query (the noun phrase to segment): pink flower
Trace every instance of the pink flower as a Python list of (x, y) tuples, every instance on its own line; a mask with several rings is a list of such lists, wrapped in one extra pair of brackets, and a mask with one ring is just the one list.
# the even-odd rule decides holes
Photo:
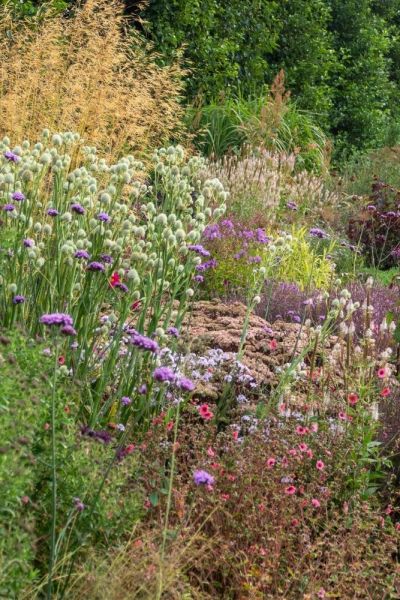
[(324, 462), (321, 460), (317, 460), (316, 464), (316, 468), (321, 471), (324, 470), (325, 466)]
[(267, 459), (267, 467), (270, 469), (274, 467), (276, 463), (276, 459), (272, 457)]
[(289, 455), (294, 456), (298, 455), (297, 454), (297, 450), (293, 448), (294, 449), (290, 449), (289, 451)]
[(307, 457), (311, 459), (313, 458), (313, 453), (311, 449), (309, 448), (306, 452)]
[(222, 500), (227, 501), (230, 497), (230, 495), (226, 493), (222, 493), (221, 496), (220, 496)]
[(383, 368), (379, 368), (377, 372), (377, 377), (381, 379), (384, 379), (388, 374), (388, 369), (385, 367), (381, 367)]
[(213, 415), (212, 411), (210, 411), (208, 404), (202, 404), (198, 409), (200, 415), (204, 420), (208, 420), (207, 421), (212, 419), (214, 415)]
[(239, 432), (235, 430), (235, 432), (234, 430), (232, 434), (234, 439), (234, 440), (238, 440), (239, 434)]
[(289, 486), (285, 488), (285, 494), (290, 495), (292, 495), (296, 493), (296, 487), (292, 485), (289, 485)]
[(320, 506), (320, 501), (318, 499), (314, 498), (311, 501), (313, 507), (316, 508), (320, 508), (321, 504)]
[(286, 405), (283, 403), (282, 402), (279, 406), (279, 412), (281, 413), (285, 413), (286, 411)]
[(358, 403), (359, 397), (356, 393), (352, 392), (350, 393), (349, 393), (347, 398), (350, 405), (353, 406)]
[(315, 433), (316, 432), (318, 432), (318, 427), (319, 429), (318, 423), (312, 423), (311, 426), (311, 431)]
[(277, 346), (277, 341), (275, 339), (271, 339), (273, 340), (270, 340), (269, 345), (269, 349), (273, 351), (274, 350), (276, 350)]
[(207, 450), (207, 454), (209, 457), (213, 457), (215, 456), (215, 452), (214, 451), (210, 446)]
[(296, 427), (296, 433), (300, 435), (305, 435), (307, 433), (307, 429), (300, 425)]
[(389, 387), (385, 387), (381, 390), (380, 395), (380, 396), (384, 398), (388, 397), (391, 393), (391, 391)]
[(174, 426), (174, 422), (173, 421), (169, 421), (171, 422), (168, 422), (166, 426), (167, 430), (167, 431), (171, 431), (172, 430)]
[(308, 449), (308, 445), (305, 443), (300, 443), (298, 447), (301, 452), (306, 452)]
[(400, 531), (400, 522), (397, 522), (395, 526), (396, 530), (399, 531)]
[(291, 522), (291, 526), (294, 527), (295, 527), (299, 526), (300, 522), (298, 519), (294, 518), (293, 518)]
[(325, 598), (326, 594), (326, 593), (324, 588), (320, 588), (320, 589), (317, 594), (318, 598), (321, 599)]
[(347, 416), (346, 413), (345, 413), (341, 411), (340, 413), (339, 411), (338, 418), (341, 420), (345, 421), (347, 420)]

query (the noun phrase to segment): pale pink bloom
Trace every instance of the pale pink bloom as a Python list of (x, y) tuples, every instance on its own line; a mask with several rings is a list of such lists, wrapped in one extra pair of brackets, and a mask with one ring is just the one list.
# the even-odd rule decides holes
[(296, 433), (300, 435), (305, 435), (307, 433), (307, 429), (304, 427), (300, 425), (296, 427)]
[(287, 467), (289, 463), (287, 457), (283, 457), (281, 463), (282, 461), (282, 465), (285, 469)]
[(383, 367), (378, 369), (377, 374), (378, 378), (383, 379), (388, 375), (388, 369), (385, 367)]
[(207, 450), (207, 454), (209, 457), (213, 457), (215, 456), (215, 452), (214, 451), (210, 446)]
[(286, 405), (283, 403), (282, 402), (279, 406), (279, 412), (281, 413), (285, 413), (286, 411)]
[(300, 443), (298, 447), (301, 452), (306, 452), (308, 449), (308, 445), (304, 443)]
[(234, 430), (232, 434), (235, 441), (236, 440), (237, 440), (239, 436), (239, 432), (235, 430), (235, 432)]
[(285, 488), (285, 494), (290, 495), (292, 495), (296, 493), (296, 487), (292, 485), (291, 485)]
[(226, 493), (222, 493), (221, 495), (221, 499), (225, 501), (227, 501), (230, 497), (230, 495)]
[(276, 463), (276, 459), (272, 457), (267, 460), (267, 467), (270, 469), (274, 467)]
[(289, 455), (294, 456), (298, 455), (297, 454), (297, 450), (293, 448), (289, 450)]
[(273, 340), (270, 340), (269, 345), (269, 349), (272, 350), (276, 350), (277, 346), (277, 341), (275, 339), (271, 339)]
[(313, 458), (313, 453), (311, 449), (308, 449), (306, 452), (307, 457), (311, 459)]
[(325, 598), (326, 594), (326, 593), (324, 588), (320, 588), (320, 589), (317, 594), (318, 598), (321, 599)]
[(345, 421), (347, 420), (347, 416), (346, 413), (345, 413), (341, 411), (340, 413), (339, 411), (338, 418), (341, 420)]
[(311, 431), (315, 433), (316, 432), (318, 432), (318, 427), (319, 429), (318, 423), (312, 423), (311, 426)]
[(325, 466), (324, 462), (322, 460), (318, 460), (316, 463), (316, 467), (317, 469), (322, 471), (323, 469), (324, 471)]
[(311, 501), (312, 504), (314, 508), (320, 508), (321, 504), (320, 506), (320, 501), (318, 499), (314, 498)]

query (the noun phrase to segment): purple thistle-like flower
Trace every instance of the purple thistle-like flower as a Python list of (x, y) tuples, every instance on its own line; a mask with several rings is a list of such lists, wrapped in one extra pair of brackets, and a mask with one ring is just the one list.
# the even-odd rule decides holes
[(157, 367), (153, 372), (153, 376), (156, 381), (163, 382), (174, 382), (176, 378), (174, 371), (168, 367)]
[(167, 334), (177, 338), (179, 337), (179, 331), (176, 327), (170, 326), (166, 331)]
[(90, 259), (90, 255), (86, 250), (80, 249), (82, 250), (77, 250), (74, 255), (75, 258), (80, 259), (86, 259), (86, 260)]
[(106, 254), (102, 254), (101, 257), (100, 257), (103, 262), (103, 263), (107, 264), (111, 264), (113, 263), (113, 259), (112, 256)]
[(25, 297), (21, 295), (15, 295), (12, 300), (13, 304), (23, 304), (25, 301)]
[(152, 352), (153, 353), (158, 353), (159, 349), (158, 343), (154, 340), (146, 336), (142, 335), (138, 333), (134, 333), (131, 339), (131, 343), (135, 346), (143, 350)]
[(80, 215), (82, 215), (85, 213), (85, 209), (84, 208), (81, 204), (77, 203), (73, 203), (71, 206), (71, 210), (76, 213)]
[(139, 386), (138, 391), (139, 394), (143, 395), (147, 394), (147, 385), (145, 384), (141, 384), (143, 385)]
[(329, 238), (328, 234), (326, 232), (319, 228), (311, 228), (309, 231), (309, 235), (316, 238), (323, 239)]
[(181, 377), (176, 380), (176, 386), (179, 388), (183, 391), (187, 391), (189, 392), (194, 390), (196, 386), (194, 382), (191, 380), (185, 377)]
[(3, 206), (3, 210), (7, 212), (13, 212), (15, 210), (15, 206), (11, 204), (6, 204)]
[(222, 236), (220, 229), (217, 223), (213, 225), (207, 225), (203, 232), (203, 238), (207, 240), (220, 239)]
[(27, 248), (32, 248), (35, 244), (34, 240), (29, 238), (23, 240), (23, 246)]
[(112, 286), (114, 289), (118, 289), (125, 293), (127, 293), (129, 290), (128, 286), (125, 284), (121, 282), (117, 282)]
[(60, 326), (73, 326), (73, 320), (71, 316), (67, 314), (61, 313), (52, 313), (48, 314), (45, 314), (40, 317), (39, 322), (47, 326), (51, 326), (55, 325)]
[(210, 252), (203, 247), (202, 245), (198, 244), (194, 245), (194, 244), (190, 245), (188, 247), (189, 250), (194, 252), (199, 255), (204, 257), (208, 257), (210, 256)]
[(25, 196), (22, 192), (18, 191), (17, 191), (13, 193), (11, 197), (13, 201), (21, 202), (25, 200)]
[(11, 151), (8, 150), (3, 153), (4, 157), (11, 162), (18, 163), (21, 159), (21, 157)]
[(211, 486), (214, 484), (215, 480), (213, 476), (211, 474), (204, 470), (196, 470), (193, 475), (194, 482), (197, 486), (202, 485), (207, 485)]
[(286, 206), (289, 210), (296, 211), (298, 210), (298, 208), (297, 204), (293, 201), (288, 201), (286, 204)]
[(50, 208), (47, 210), (47, 214), (52, 217), (55, 217), (59, 215), (59, 213), (57, 209), (54, 208)]
[(256, 232), (256, 240), (257, 242), (265, 244), (270, 242), (270, 240), (265, 233), (265, 231), (261, 228), (257, 228), (255, 234)]
[(97, 219), (102, 222), (104, 222), (106, 223), (110, 221), (110, 216), (105, 212), (101, 212), (97, 215)]
[(93, 261), (87, 265), (87, 270), (97, 272), (104, 272), (105, 268), (103, 264), (99, 262)]
[(81, 501), (79, 497), (75, 497), (73, 500), (75, 508), (78, 512), (82, 512), (85, 508), (85, 506), (83, 502)]
[(123, 406), (127, 406), (131, 404), (131, 398), (127, 397), (128, 396), (123, 396), (121, 399), (121, 403)]
[(60, 330), (63, 335), (69, 336), (73, 336), (77, 335), (77, 333), (73, 326), (71, 325), (64, 325)]
[(203, 283), (204, 281), (204, 276), (200, 275), (196, 275), (194, 278), (194, 281), (197, 283)]

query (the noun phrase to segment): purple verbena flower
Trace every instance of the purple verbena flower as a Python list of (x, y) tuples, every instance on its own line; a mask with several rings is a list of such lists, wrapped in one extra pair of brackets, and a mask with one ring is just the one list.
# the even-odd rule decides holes
[(106, 254), (102, 254), (100, 257), (103, 262), (103, 263), (107, 264), (111, 264), (113, 263), (113, 259), (112, 256)]
[(127, 406), (131, 404), (131, 398), (127, 397), (128, 396), (123, 396), (121, 399), (121, 403), (123, 406)]
[(80, 249), (75, 252), (74, 257), (78, 259), (86, 259), (86, 260), (90, 259), (90, 255), (86, 250)]
[(210, 256), (210, 252), (204, 248), (201, 244), (197, 244), (195, 245), (193, 244), (188, 246), (188, 249), (204, 257), (208, 257)]
[(158, 353), (159, 349), (158, 343), (154, 340), (146, 336), (142, 335), (138, 333), (134, 333), (131, 339), (131, 343), (135, 346), (143, 350), (152, 352), (153, 353)]
[(194, 278), (194, 281), (197, 283), (203, 283), (204, 281), (204, 276), (200, 275), (196, 275)]
[(196, 386), (194, 382), (191, 380), (185, 377), (181, 377), (176, 380), (176, 386), (182, 390), (185, 391), (189, 391), (189, 392), (194, 390)]
[(97, 430), (97, 431), (92, 429), (87, 426), (85, 426), (81, 428), (81, 434), (90, 437), (102, 443), (107, 444), (111, 442), (112, 441), (112, 437), (110, 433), (106, 430)]
[(25, 195), (20, 191), (16, 191), (11, 195), (12, 200), (19, 202), (21, 202), (25, 200)]
[(78, 334), (72, 325), (64, 325), (60, 330), (60, 331), (63, 335), (70, 336), (74, 336)]
[(15, 295), (12, 300), (13, 304), (23, 304), (25, 301), (25, 297), (21, 295)]
[(102, 222), (104, 222), (106, 223), (110, 221), (110, 216), (105, 212), (101, 212), (97, 215), (97, 219)]
[(298, 208), (297, 204), (293, 201), (288, 201), (286, 204), (286, 206), (289, 210), (296, 211), (298, 210)]
[(13, 212), (15, 210), (15, 206), (11, 204), (6, 204), (3, 206), (3, 210), (7, 212)]
[(72, 205), (71, 203), (71, 210), (76, 213), (80, 215), (82, 215), (85, 213), (85, 209), (84, 208), (81, 204), (77, 203), (73, 203)]
[(214, 258), (210, 260), (196, 266), (196, 271), (201, 272), (203, 272), (211, 268), (215, 268), (217, 266), (217, 262)]
[(11, 162), (18, 163), (21, 159), (21, 157), (9, 150), (8, 150), (3, 153), (4, 157)]
[(75, 508), (78, 512), (82, 512), (85, 508), (85, 506), (83, 502), (81, 501), (79, 497), (76, 497), (73, 499)]
[(32, 248), (35, 244), (34, 240), (29, 238), (23, 240), (23, 246), (27, 248)]
[(121, 282), (117, 282), (112, 286), (114, 289), (118, 289), (125, 293), (127, 293), (129, 290), (128, 286), (125, 284)]
[(146, 395), (147, 393), (147, 386), (146, 384), (142, 384), (138, 389), (138, 393), (142, 395)]
[(202, 485), (212, 486), (214, 484), (215, 480), (213, 476), (211, 474), (204, 470), (196, 470), (193, 475), (194, 482), (197, 486)]
[(47, 214), (52, 217), (58, 216), (59, 214), (58, 210), (54, 208), (50, 208), (47, 210)]
[(58, 326), (73, 326), (73, 320), (71, 316), (67, 314), (61, 313), (51, 313), (49, 314), (45, 314), (41, 316), (39, 321), (43, 324), (49, 326), (57, 325)]
[(99, 262), (93, 261), (87, 265), (87, 270), (97, 272), (104, 272), (105, 268), (103, 264)]
[(170, 326), (166, 331), (167, 334), (177, 338), (179, 337), (179, 331), (176, 327)]
[(325, 239), (329, 237), (327, 233), (321, 229), (319, 228), (312, 228), (309, 230), (309, 234), (312, 238), (313, 237), (321, 239)]
[(176, 376), (174, 372), (168, 367), (157, 367), (153, 372), (153, 376), (156, 381), (163, 382), (174, 382), (176, 378)]

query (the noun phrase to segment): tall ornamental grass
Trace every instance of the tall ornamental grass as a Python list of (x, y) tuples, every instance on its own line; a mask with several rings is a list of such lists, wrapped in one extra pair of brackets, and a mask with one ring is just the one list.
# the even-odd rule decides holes
[(180, 135), (182, 110), (178, 102), (182, 89), (182, 71), (177, 63), (163, 68), (156, 65), (154, 53), (145, 41), (132, 30), (128, 33), (123, 15), (123, 3), (119, 0), (88, 0), (72, 9), (69, 15), (59, 14), (54, 16), (50, 9), (35, 21), (14, 22), (7, 8), (0, 9), (0, 51), (2, 57), (0, 71), (0, 135), (10, 135), (14, 140), (35, 138), (45, 126), (55, 130), (74, 130), (111, 156), (119, 155), (126, 150), (145, 151)]

